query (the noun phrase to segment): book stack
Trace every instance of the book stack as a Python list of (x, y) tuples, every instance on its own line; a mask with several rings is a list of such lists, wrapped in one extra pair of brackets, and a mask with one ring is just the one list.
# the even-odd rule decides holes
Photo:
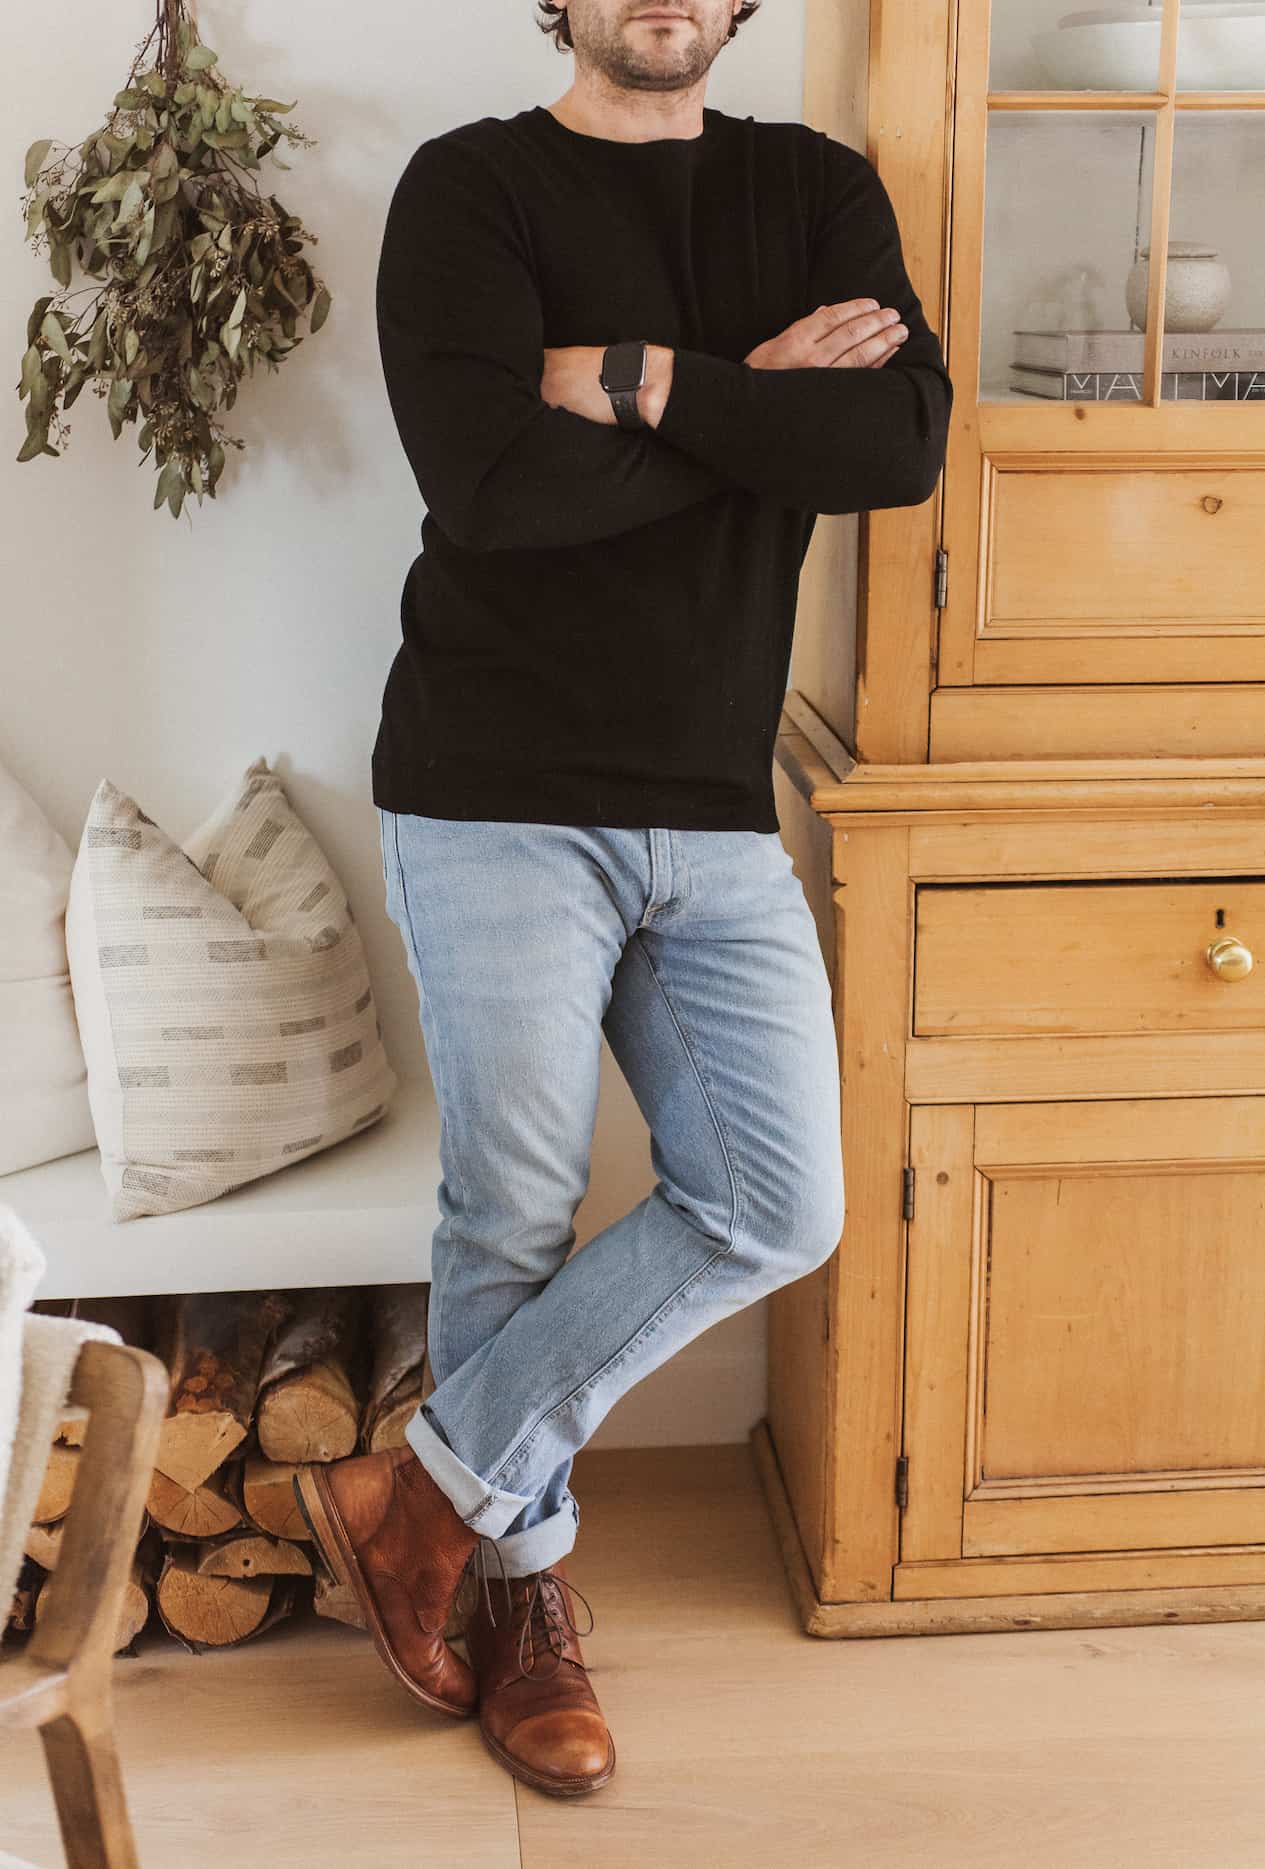
[[(1133, 329), (1016, 330), (1010, 389), (1051, 400), (1098, 401), (1141, 401), (1143, 397), (1144, 333)], [(1265, 328), (1168, 333), (1162, 339), (1161, 400), (1265, 400)]]

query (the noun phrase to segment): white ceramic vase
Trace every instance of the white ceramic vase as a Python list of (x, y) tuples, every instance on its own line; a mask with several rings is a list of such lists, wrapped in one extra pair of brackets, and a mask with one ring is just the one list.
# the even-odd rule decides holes
[[(1227, 308), (1233, 283), (1228, 267), (1218, 257), (1218, 250), (1198, 241), (1169, 240), (1168, 247), (1163, 329), (1167, 332), (1201, 332), (1213, 329)], [(1127, 277), (1125, 288), (1126, 307), (1134, 328), (1145, 330), (1150, 247), (1143, 246)]]

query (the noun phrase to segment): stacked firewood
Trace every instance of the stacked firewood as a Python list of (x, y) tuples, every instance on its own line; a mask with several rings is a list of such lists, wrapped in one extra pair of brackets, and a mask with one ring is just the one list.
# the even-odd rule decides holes
[[(404, 1444), (404, 1426), (433, 1386), (425, 1356), (429, 1287), (423, 1283), (380, 1286), (38, 1302), (34, 1309), (112, 1324), (124, 1341), (157, 1353), (170, 1372), (170, 1396), (115, 1649), (127, 1649), (155, 1610), (163, 1628), (192, 1652), (241, 1643), (301, 1609), (364, 1626), (351, 1591), (334, 1584), (317, 1559), (294, 1494), (293, 1477), (301, 1466)], [(56, 1564), (87, 1417), (63, 1420), (54, 1439), (5, 1636), (29, 1631), (40, 1619), (42, 1587)]]

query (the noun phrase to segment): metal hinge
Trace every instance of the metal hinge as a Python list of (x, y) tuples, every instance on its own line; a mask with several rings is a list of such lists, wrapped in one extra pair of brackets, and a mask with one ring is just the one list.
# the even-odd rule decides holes
[(948, 552), (942, 548), (937, 548), (935, 559), (935, 606), (942, 609), (947, 601), (948, 565)]
[(902, 1455), (897, 1458), (896, 1465), (895, 1496), (898, 1508), (903, 1509), (907, 1507), (909, 1494), (908, 1477), (909, 1461), (907, 1456)]
[(911, 1220), (914, 1216), (915, 1170), (911, 1167), (905, 1167), (902, 1172), (902, 1217), (906, 1220)]

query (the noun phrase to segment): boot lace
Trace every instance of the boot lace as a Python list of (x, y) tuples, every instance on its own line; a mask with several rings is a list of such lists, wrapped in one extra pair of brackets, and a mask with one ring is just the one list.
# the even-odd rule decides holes
[[(519, 1675), (524, 1678), (554, 1678), (565, 1658), (566, 1630), (577, 1636), (590, 1635), (596, 1623), (592, 1607), (577, 1586), (546, 1569), (531, 1573), (529, 1590), (525, 1601), (517, 1648)], [(488, 1616), (494, 1627), (499, 1625), (491, 1603), (488, 1560), (485, 1547), (491, 1548), (500, 1567), (504, 1587), (507, 1619), (513, 1621), (514, 1595), (502, 1554), (495, 1540), (481, 1536), (466, 1561), (458, 1588), (463, 1587), (467, 1578), (475, 1579), (476, 1600), (480, 1583)], [(577, 1596), (589, 1615), (588, 1627), (579, 1629), (572, 1618), (569, 1599)], [(537, 1664), (552, 1654), (554, 1666), (546, 1672)]]

